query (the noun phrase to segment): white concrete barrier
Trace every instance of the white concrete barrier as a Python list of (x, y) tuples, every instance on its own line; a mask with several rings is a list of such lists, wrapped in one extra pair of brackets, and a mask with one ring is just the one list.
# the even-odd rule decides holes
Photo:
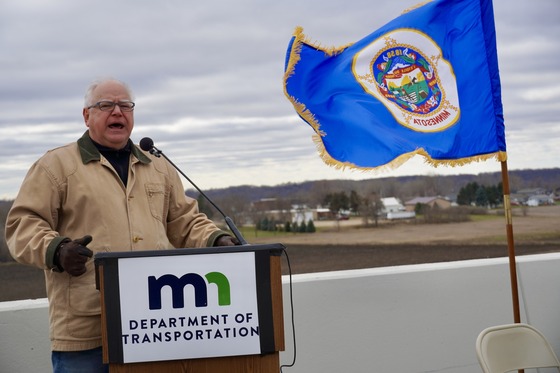
[[(490, 259), (319, 273), (293, 276), (293, 294), (296, 335), (297, 359), (294, 367), (284, 368), (283, 373), (344, 372), (400, 372), (406, 373), (425, 372), (463, 373), (480, 372), (475, 353), (475, 341), (479, 332), (488, 326), (514, 322), (507, 258)], [(0, 373), (47, 372), (51, 370), (48, 331), (47, 300), (41, 299), (0, 303)], [(517, 257), (522, 321), (533, 325), (542, 331), (560, 356), (560, 253)], [(281, 353), (281, 364), (290, 364), (295, 350), (292, 340), (289, 279), (286, 275), (283, 280), (286, 339), (286, 351)]]
[[(445, 263), (439, 263), (300, 275), (294, 276), (293, 292), (295, 313), (297, 357), (295, 367), (283, 371), (292, 373), (329, 372), (376, 373), (393, 372), (406, 373), (423, 372), (468, 373), (481, 371), (475, 354), (475, 342), (479, 332), (490, 325), (513, 323), (513, 313), (508, 258), (499, 258)], [(530, 323), (542, 331), (560, 356), (560, 253), (517, 257), (520, 297), (521, 321)], [(292, 335), (289, 328), (288, 290), (285, 285), (284, 294), (286, 335), (287, 349), (280, 357), (283, 364), (291, 363), (293, 356)]]

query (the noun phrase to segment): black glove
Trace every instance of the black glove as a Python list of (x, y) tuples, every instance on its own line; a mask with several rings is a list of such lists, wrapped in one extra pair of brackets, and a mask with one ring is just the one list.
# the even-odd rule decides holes
[(234, 237), (227, 235), (222, 235), (224, 236), (220, 236), (214, 243), (214, 246), (229, 246), (240, 245), (240, 243), (238, 239)]
[(86, 272), (86, 261), (93, 256), (93, 252), (85, 246), (92, 241), (92, 236), (87, 235), (81, 238), (71, 241), (62, 242), (57, 249), (55, 256), (55, 263), (59, 270), (68, 272), (71, 276), (80, 276)]

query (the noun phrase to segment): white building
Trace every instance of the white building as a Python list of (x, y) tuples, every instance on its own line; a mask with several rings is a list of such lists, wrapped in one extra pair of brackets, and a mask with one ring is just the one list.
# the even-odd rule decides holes
[(529, 206), (550, 205), (554, 204), (554, 199), (552, 195), (540, 194), (536, 194), (538, 195), (533, 195), (529, 197), (526, 203)]
[(383, 208), (382, 212), (385, 214), (392, 212), (405, 211), (405, 207), (404, 206), (400, 201), (400, 200), (394, 197), (389, 197), (387, 198), (381, 198), (381, 202), (382, 202), (384, 207)]
[(314, 216), (313, 212), (308, 206), (304, 205), (292, 205), (292, 207), (290, 211), (292, 220), (292, 223), (297, 223), (298, 225), (304, 223), (306, 223), (311, 220), (314, 220)]
[(405, 207), (400, 200), (394, 197), (389, 197), (387, 198), (381, 198), (381, 202), (383, 203), (383, 208), (382, 213), (386, 218), (390, 220), (399, 219), (406, 219), (415, 218), (415, 211), (406, 211)]

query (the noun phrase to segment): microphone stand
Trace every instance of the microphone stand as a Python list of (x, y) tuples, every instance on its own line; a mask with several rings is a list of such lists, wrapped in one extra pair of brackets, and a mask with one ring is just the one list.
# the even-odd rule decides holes
[(184, 173), (159, 149), (152, 145), (149, 153), (157, 157), (163, 156), (183, 177), (188, 180), (191, 185), (194, 186), (197, 191), (222, 215), (225, 221), (229, 228), (242, 245), (248, 245), (247, 241), (244, 238), (241, 233), (236, 226), (231, 218), (224, 213), (199, 187)]

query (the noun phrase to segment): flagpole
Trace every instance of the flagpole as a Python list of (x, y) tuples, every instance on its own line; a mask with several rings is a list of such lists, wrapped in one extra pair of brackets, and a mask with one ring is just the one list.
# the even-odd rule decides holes
[(510, 199), (510, 193), (507, 161), (501, 161), (502, 183), (504, 198), (504, 210), (506, 221), (506, 227), (508, 248), (509, 262), (510, 276), (512, 296), (514, 320), (515, 323), (520, 323), (520, 315), (519, 302), (518, 287), (516, 265), (516, 261), (514, 244), (512, 220), (512, 213)]

